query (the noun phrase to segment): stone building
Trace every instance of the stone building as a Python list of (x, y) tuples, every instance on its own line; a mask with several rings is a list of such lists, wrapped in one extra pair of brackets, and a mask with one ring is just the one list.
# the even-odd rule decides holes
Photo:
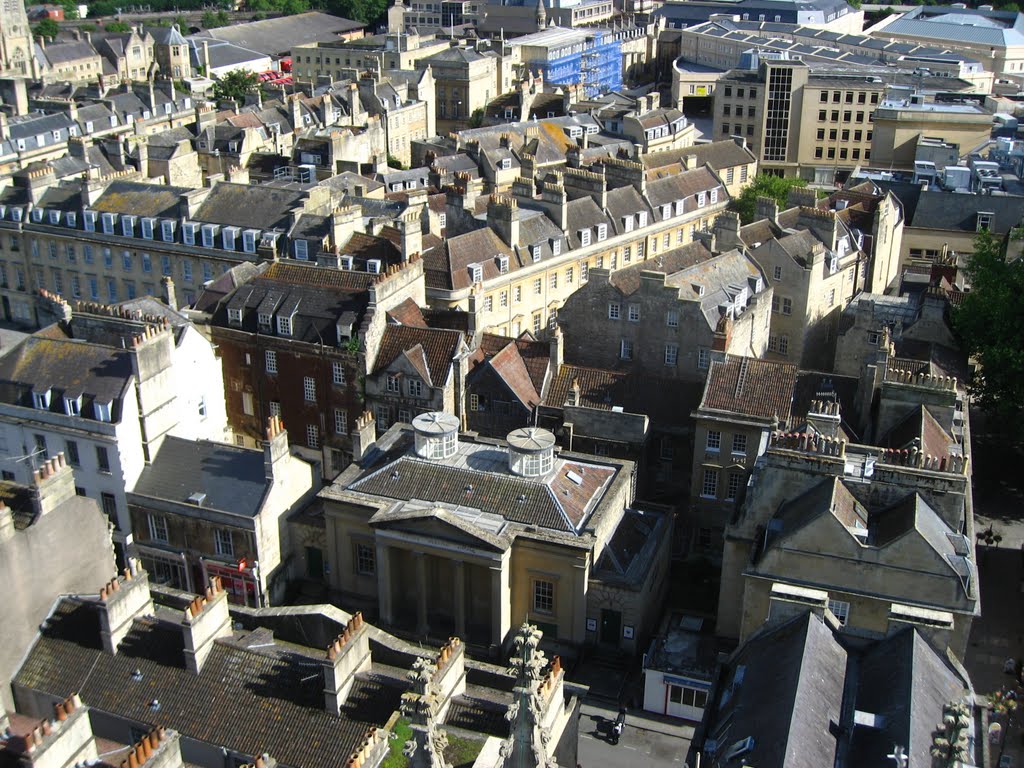
[(262, 451), (220, 443), (168, 437), (141, 473), (127, 499), (136, 551), (155, 582), (194, 594), (213, 577), (220, 578), (231, 602), (256, 607), (280, 603), (291, 579), (303, 573), (292, 573), (285, 519), (309, 500), (320, 487), (314, 466), (289, 453), (288, 435), (279, 417), (270, 417)]
[[(402, 263), (400, 254), (389, 241), (354, 232), (345, 240), (349, 270), (279, 262), (250, 277), (227, 275), (215, 281), (201, 298), (201, 306), (210, 316), (211, 338), (217, 344), (223, 364), (228, 417), (238, 443), (259, 446), (267, 418), (279, 415), (292, 431), (293, 451), (318, 464), (324, 477), (333, 477), (348, 465), (353, 453), (351, 433), (357, 417), (362, 411), (363, 379), (369, 374), (388, 329), (390, 312), (409, 300), (417, 305), (423, 302), (422, 262), (417, 259)], [(242, 280), (237, 286), (228, 281), (229, 276)]]
[(0, 404), (0, 427), (6, 479), (26, 483), (47, 460), (62, 452), (74, 471), (76, 491), (97, 501), (115, 527), (114, 538), (121, 555), (132, 530), (125, 495), (168, 436), (223, 440), (226, 426), (220, 365), (210, 344), (179, 314), (155, 316), (136, 310), (99, 305), (69, 305), (58, 297), (46, 295), (40, 301), (59, 321), (26, 338), (0, 360), (0, 376), (4, 382)]
[(517, 428), (530, 425), (549, 383), (554, 362), (552, 357), (554, 344), (534, 340), (526, 334), (514, 339), (484, 333), (469, 360), (470, 367), (466, 379), (466, 423), (469, 430), (492, 437), (502, 437)]
[[(375, 606), (381, 622), (421, 637), (453, 634), (498, 651), (509, 640), (515, 616), (541, 626), (549, 640), (574, 646), (592, 642), (633, 653), (643, 648), (656, 623), (667, 574), (671, 519), (663, 514), (632, 509), (633, 463), (555, 450), (555, 437), (543, 429), (529, 428), (512, 431), (507, 441), (481, 440), (458, 434), (459, 422), (453, 415), (436, 413), (417, 416), (412, 426), (396, 424), (377, 441), (374, 449), (321, 492), (326, 520), (331, 587), (341, 592), (343, 601)], [(372, 431), (372, 416), (361, 425)]]
[(700, 406), (691, 414), (695, 421), (693, 462), (687, 522), (690, 529), (691, 548), (702, 553), (720, 554), (724, 532), (743, 500), (748, 481), (756, 460), (766, 449), (771, 433), (787, 427), (791, 418), (790, 409), (797, 377), (796, 367), (791, 364), (746, 357), (729, 356), (711, 362)]
[(27, 77), (32, 75), (32, 63), (34, 42), (24, 4), (13, 2), (6, 2), (0, 8), (0, 69), (0, 74)]
[(772, 303), (772, 288), (757, 262), (736, 249), (714, 255), (699, 241), (618, 270), (592, 269), (587, 283), (569, 297), (559, 313), (558, 322), (564, 336), (565, 357), (578, 364), (624, 370), (640, 370), (659, 377), (698, 381), (705, 377), (714, 353), (762, 356), (768, 345), (768, 329)]
[(502, 57), (491, 51), (481, 53), (470, 47), (455, 46), (417, 58), (414, 66), (421, 69), (429, 68), (432, 72), (435, 84), (435, 102), (438, 131), (447, 132), (465, 126), (476, 109), (484, 109), (490, 100), (505, 91), (499, 86), (504, 66)]

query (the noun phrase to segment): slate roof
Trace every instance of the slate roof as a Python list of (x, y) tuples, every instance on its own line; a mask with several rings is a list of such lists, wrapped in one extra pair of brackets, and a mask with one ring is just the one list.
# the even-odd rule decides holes
[(385, 327), (374, 364), (373, 373), (378, 373), (386, 369), (403, 353), (411, 354), (413, 360), (423, 360), (417, 367), (425, 367), (420, 372), (427, 384), (436, 387), (443, 386), (448, 379), (451, 365), (462, 343), (462, 334), (453, 330), (391, 324)]
[(695, 160), (691, 166), (709, 165), (718, 170), (752, 163), (757, 161), (750, 151), (731, 139), (701, 144), (696, 144), (685, 148), (642, 154), (640, 160), (648, 173), (668, 165), (679, 164), (682, 158), (693, 156)]
[[(339, 755), (347, 755), (360, 743), (368, 727), (381, 726), (398, 706), (405, 682), (375, 674), (359, 675), (341, 717), (329, 716), (324, 709), (323, 677), (319, 667), (323, 653), (278, 642), (272, 647), (254, 648), (270, 641), (269, 632), (238, 633), (231, 639), (216, 640), (199, 676), (185, 670), (181, 629), (152, 619), (136, 620), (115, 656), (102, 651), (98, 616), (94, 605), (65, 597), (58, 604), (16, 677), (18, 684), (60, 699), (77, 691), (88, 706), (140, 724), (162, 725), (181, 732), (181, 736), (249, 755), (268, 752), (282, 764), (307, 768), (336, 768)], [(134, 683), (131, 675), (138, 668), (143, 680)], [(148, 706), (155, 698), (161, 705), (157, 713)]]
[(295, 307), (290, 338), (309, 343), (342, 344), (345, 340), (338, 336), (337, 322), (347, 315), (356, 329), (369, 302), (368, 289), (375, 275), (294, 263), (276, 262), (268, 267), (265, 272), (239, 287), (220, 301), (213, 315), (212, 324), (224, 327), (229, 326), (228, 308), (241, 310), (241, 329), (254, 334), (259, 329), (258, 318), (260, 311), (272, 315), (284, 307)]
[(177, 220), (179, 216), (179, 201), (182, 194), (189, 192), (189, 188), (150, 184), (127, 181), (115, 181), (109, 184), (91, 208), (97, 211), (131, 214), (141, 217), (163, 217)]
[(216, 185), (201, 204), (191, 220), (264, 230), (279, 229), (286, 232), (291, 227), (291, 211), (301, 205), (304, 197), (302, 192), (257, 185), (251, 185), (222, 182)]
[(95, 402), (111, 403), (111, 420), (116, 423), (121, 419), (120, 399), (126, 393), (133, 376), (131, 355), (129, 351), (68, 338), (57, 326), (52, 326), (27, 338), (0, 359), (0, 400), (6, 403), (33, 408), (33, 390), (52, 389), (50, 411), (64, 413), (63, 399), (65, 392), (70, 396), (82, 395), (81, 413), (83, 418), (96, 418), (93, 408)]
[(472, 284), (472, 277), (469, 271), (469, 265), (479, 263), (483, 269), (483, 277), (485, 281), (499, 275), (500, 271), (496, 256), (502, 255), (509, 256), (509, 269), (519, 264), (513, 249), (506, 245), (490, 227), (483, 227), (464, 234), (445, 239), (441, 247), (433, 249), (424, 256), (425, 279), (427, 287), (452, 290), (467, 288)]
[[(501, 516), (510, 521), (524, 525), (536, 525), (561, 532), (576, 533), (603, 494), (602, 490), (615, 474), (613, 468), (556, 459), (552, 473), (538, 479), (529, 479), (516, 476), (507, 471), (487, 471), (468, 468), (472, 460), (466, 460), (466, 466), (455, 466), (446, 462), (430, 462), (404, 455), (352, 483), (349, 488), (363, 493), (406, 501), (427, 497), (430, 501), (475, 508)], [(572, 471), (582, 478), (582, 485), (577, 485), (566, 478), (567, 471)]]
[(186, 504), (190, 496), (198, 492), (206, 495), (201, 508), (252, 518), (259, 514), (270, 483), (266, 477), (263, 451), (207, 441), (197, 441), (167, 436), (152, 462), (145, 466), (129, 497), (145, 497)]
[(977, 215), (978, 211), (995, 213), (990, 228), (995, 234), (1005, 234), (1021, 222), (1021, 198), (1014, 196), (999, 196), (958, 194), (934, 190), (922, 190), (919, 185), (902, 182), (883, 181), (876, 181), (878, 186), (893, 193), (903, 205), (908, 226), (916, 228), (960, 231), (974, 233), (977, 229)]
[(199, 41), (200, 49), (202, 38), (218, 39), (271, 56), (287, 56), (295, 46), (338, 40), (338, 35), (365, 27), (363, 23), (319, 12), (307, 12), (294, 15), (251, 22), (208, 30), (189, 39)]
[(765, 419), (778, 418), (780, 423), (787, 421), (790, 415), (797, 368), (792, 364), (744, 357), (728, 356), (726, 360), (715, 360), (711, 362), (700, 410), (722, 411)]

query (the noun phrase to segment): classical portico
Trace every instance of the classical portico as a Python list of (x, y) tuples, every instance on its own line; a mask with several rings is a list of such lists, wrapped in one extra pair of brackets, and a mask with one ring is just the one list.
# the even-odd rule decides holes
[(510, 564), (511, 542), (502, 532), (506, 523), (498, 516), (471, 510), (454, 510), (412, 500), (396, 510), (380, 512), (369, 520), (375, 534), (378, 611), (382, 623), (426, 636), (460, 636), (474, 643), (501, 648), (511, 628)]

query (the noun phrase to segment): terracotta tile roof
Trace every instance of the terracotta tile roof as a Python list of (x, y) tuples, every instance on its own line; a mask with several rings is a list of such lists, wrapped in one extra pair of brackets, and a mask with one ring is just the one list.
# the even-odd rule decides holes
[(427, 327), (427, 323), (420, 308), (413, 299), (408, 298), (387, 312), (388, 318), (401, 325), (419, 327)]
[(730, 356), (726, 360), (712, 362), (706, 383), (700, 409), (722, 411), (767, 419), (776, 418), (781, 422), (786, 422), (789, 418), (798, 368), (793, 364), (744, 357)]
[(526, 408), (531, 409), (539, 403), (540, 397), (531, 379), (530, 375), (515, 343), (511, 341), (506, 347), (488, 360), (485, 364), (490, 366)]
[(386, 368), (403, 353), (410, 353), (410, 358), (418, 368), (425, 366), (423, 373), (429, 373), (429, 377), (424, 377), (435, 386), (440, 386), (447, 380), (450, 366), (462, 343), (462, 334), (451, 330), (399, 325), (388, 325), (385, 329), (374, 365), (373, 373), (378, 373)]
[(515, 339), (498, 335), (485, 333), (481, 337), (480, 344), (473, 357), (473, 363), (478, 364), (483, 360), (497, 354), (507, 347), (510, 343), (514, 343), (525, 366), (534, 389), (539, 393), (543, 391), (550, 360), (550, 346), (548, 342), (535, 340), (528, 332), (524, 332), (521, 336)]
[[(282, 644), (258, 650), (247, 648), (243, 639), (215, 641), (200, 675), (185, 669), (181, 629), (152, 619), (136, 620), (115, 656), (100, 648), (100, 626), (95, 606), (70, 599), (61, 600), (15, 679), (21, 686), (61, 698), (76, 690), (92, 708), (138, 723), (158, 722), (181, 733), (183, 737), (222, 746), (246, 756), (266, 750), (282, 764), (307, 768), (335, 768), (339, 755), (348, 755), (360, 742), (369, 726), (382, 726), (399, 703), (404, 684), (379, 675), (359, 676), (340, 718), (328, 715), (324, 709), (323, 678), (318, 669), (323, 654)], [(132, 682), (131, 676), (136, 669), (142, 673), (142, 682)], [(155, 698), (161, 704), (158, 714), (149, 707)], [(264, 632), (255, 637), (270, 639)]]

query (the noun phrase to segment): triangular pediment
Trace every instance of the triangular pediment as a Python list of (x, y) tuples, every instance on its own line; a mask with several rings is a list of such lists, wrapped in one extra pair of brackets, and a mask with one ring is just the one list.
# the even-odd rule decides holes
[[(453, 512), (438, 508), (433, 510), (399, 511), (375, 515), (369, 522), (376, 529), (405, 534), (411, 538), (423, 538), (426, 545), (431, 540), (444, 542), (492, 552), (502, 552), (508, 549), (510, 542), (503, 530), (496, 532), (477, 525), (470, 520)], [(488, 518), (497, 517), (488, 514)]]

